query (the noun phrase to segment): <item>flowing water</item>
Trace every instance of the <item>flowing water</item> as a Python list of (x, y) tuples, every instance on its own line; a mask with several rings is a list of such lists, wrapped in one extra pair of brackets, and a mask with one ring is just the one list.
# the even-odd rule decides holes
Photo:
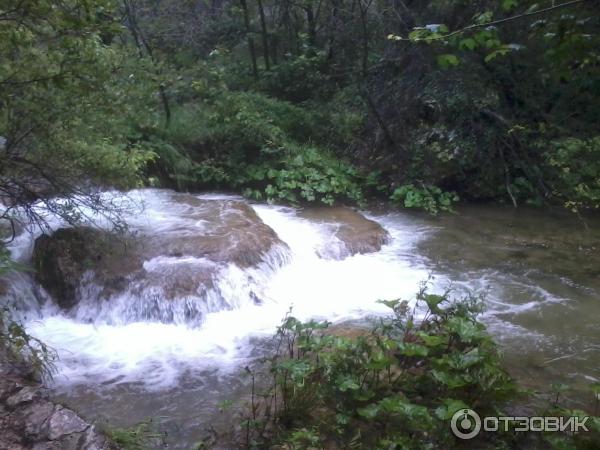
[[(101, 306), (84, 301), (72, 312), (63, 313), (27, 274), (17, 274), (9, 281), (9, 298), (18, 299), (28, 331), (54, 347), (60, 355), (52, 391), (56, 397), (92, 420), (106, 421), (113, 426), (128, 426), (150, 417), (162, 417), (161, 430), (168, 433), (169, 448), (188, 448), (205, 434), (207, 426), (229, 426), (227, 413), (218, 413), (221, 402), (238, 400), (248, 395), (248, 383), (241, 374), (245, 365), (265, 352), (276, 327), (289, 309), (300, 319), (316, 318), (343, 323), (386, 313), (378, 299), (410, 298), (429, 275), (434, 276), (432, 289), (478, 290), (487, 292), (485, 322), (502, 347), (507, 368), (524, 383), (540, 389), (555, 381), (581, 387), (600, 378), (600, 219), (583, 220), (568, 214), (500, 207), (467, 206), (459, 209), (458, 214), (436, 218), (403, 212), (362, 212), (385, 228), (391, 239), (377, 252), (343, 257), (343, 243), (335, 236), (340, 225), (293, 208), (252, 203), (253, 210), (283, 241), (263, 256), (263, 262), (248, 269), (222, 263), (212, 274), (212, 287), (202, 299), (187, 299), (181, 312), (168, 300), (153, 296), (153, 309), (143, 309), (143, 304), (150, 301), (148, 291), (129, 292)], [(189, 206), (173, 203), (167, 191), (141, 190), (129, 195), (145, 206), (127, 219), (133, 231), (159, 235), (197, 229), (200, 233), (206, 226), (189, 213)], [(144, 262), (145, 271), (158, 274), (212, 264), (200, 258), (167, 255)], [(33, 237), (24, 233), (11, 245), (13, 256), (26, 263), (31, 256)], [(242, 199), (218, 194), (197, 195), (204, 203)], [(201, 308), (201, 320), (189, 320), (191, 311)]]

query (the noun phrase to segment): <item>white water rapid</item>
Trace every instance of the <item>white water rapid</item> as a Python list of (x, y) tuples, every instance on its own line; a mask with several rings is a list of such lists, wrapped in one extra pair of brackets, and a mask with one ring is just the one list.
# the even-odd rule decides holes
[[(377, 225), (348, 210), (287, 207), (249, 203), (239, 197), (219, 194), (187, 195), (164, 190), (140, 190), (124, 195), (107, 193), (113, 201), (131, 208), (125, 218), (132, 232), (146, 244), (146, 252), (115, 291), (104, 292), (102, 282), (96, 283), (91, 271), (81, 276), (76, 307), (61, 309), (36, 281), (31, 273), (16, 272), (0, 283), (0, 302), (13, 301), (28, 331), (54, 348), (59, 356), (52, 391), (57, 399), (72, 405), (89, 420), (106, 420), (111, 426), (130, 426), (149, 417), (167, 416), (162, 426), (169, 435), (169, 448), (190, 448), (202, 436), (204, 423), (232, 426), (218, 411), (222, 401), (237, 403), (250, 389), (242, 375), (244, 366), (269, 351), (269, 338), (290, 308), (298, 319), (317, 318), (341, 323), (388, 312), (377, 299), (412, 298), (423, 281), (434, 274), (432, 290), (443, 290), (451, 284), (455, 291), (488, 291), (483, 319), (503, 351), (504, 364), (522, 383), (532, 388), (562, 381), (585, 392), (590, 382), (600, 381), (600, 337), (597, 319), (600, 309), (600, 221), (592, 218), (585, 225), (573, 216), (546, 211), (470, 205), (438, 218), (404, 212), (374, 214), (361, 212)], [(387, 244), (361, 255), (349, 250), (344, 222), (353, 221), (354, 245), (372, 245), (373, 227), (388, 231)], [(30, 265), (36, 236), (23, 232), (9, 245), (14, 259)], [(54, 218), (47, 217), (54, 230), (64, 226)]]
[[(150, 389), (173, 386), (185, 370), (216, 365), (222, 370), (238, 368), (251, 351), (250, 337), (271, 335), (289, 310), (299, 319), (319, 318), (337, 322), (386, 312), (386, 308), (377, 303), (377, 299), (409, 298), (428, 275), (427, 271), (415, 256), (414, 247), (426, 231), (397, 214), (376, 218), (392, 237), (378, 252), (339, 259), (322, 259), (318, 254), (338, 252), (342, 244), (335, 236), (336, 224), (317, 223), (299, 217), (293, 208), (265, 205), (252, 205), (253, 209), (288, 247), (273, 248), (258, 266), (244, 269), (232, 264), (220, 267), (214, 280), (214, 287), (205, 298), (180, 302), (158, 298), (147, 291), (135, 294), (127, 293), (105, 302), (84, 299), (69, 313), (62, 312), (48, 299), (38, 312), (28, 311), (26, 329), (58, 351), (59, 357), (55, 381), (56, 385), (91, 384), (97, 385), (139, 381)], [(159, 235), (192, 226), (202, 233), (203, 223), (192, 223), (186, 205), (170, 203), (165, 191), (144, 190), (131, 193), (130, 198), (143, 203), (144, 208), (127, 219), (132, 230), (151, 232)], [(211, 263), (187, 255), (158, 257), (144, 262), (144, 269), (150, 274), (183, 265)], [(14, 256), (25, 262), (31, 253), (32, 237), (23, 234), (11, 247)], [(201, 323), (186, 323), (185, 309), (201, 308), (204, 313)], [(196, 197), (206, 201), (241, 200), (237, 197), (209, 194)], [(149, 303), (156, 312), (156, 318), (144, 308)], [(154, 319), (170, 317), (170, 323)], [(20, 286), (31, 290), (23, 280)]]

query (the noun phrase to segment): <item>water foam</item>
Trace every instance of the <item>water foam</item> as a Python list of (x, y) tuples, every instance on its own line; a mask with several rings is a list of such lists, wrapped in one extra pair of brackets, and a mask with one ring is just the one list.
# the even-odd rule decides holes
[[(127, 292), (99, 302), (98, 286), (83, 283), (90, 292), (84, 293), (85, 299), (68, 315), (49, 308), (43, 310), (42, 317), (28, 322), (29, 331), (58, 350), (60, 357), (56, 382), (63, 385), (141, 382), (152, 388), (172, 385), (183, 370), (214, 365), (222, 368), (237, 364), (252, 352), (252, 337), (271, 335), (291, 307), (295, 316), (303, 320), (313, 318), (340, 321), (388, 312), (375, 301), (403, 296), (410, 297), (427, 274), (424, 265), (415, 260), (412, 249), (423, 234), (413, 224), (391, 216), (378, 218), (393, 238), (378, 253), (357, 255), (340, 260), (319, 258), (319, 253), (328, 248), (339, 250), (341, 243), (333, 239), (331, 226), (315, 223), (297, 216), (294, 208), (269, 205), (252, 205), (259, 217), (274, 230), (287, 247), (275, 246), (257, 267), (242, 269), (232, 264), (219, 266), (213, 278), (214, 287), (204, 295), (168, 302), (159, 290), (146, 289), (142, 294)], [(133, 230), (168, 234), (193, 227), (200, 231), (204, 225), (193, 220), (189, 205), (175, 203), (169, 199), (169, 191), (141, 190), (129, 193), (126, 200), (145, 205), (143, 214), (132, 214), (126, 219)], [(150, 273), (184, 265), (214, 264), (206, 260), (184, 255), (180, 257), (163, 256), (146, 261), (143, 267)], [(239, 200), (239, 197), (216, 194), (197, 196), (203, 200)], [(196, 321), (189, 319), (198, 310), (203, 319)], [(23, 239), (19, 245), (32, 245)]]

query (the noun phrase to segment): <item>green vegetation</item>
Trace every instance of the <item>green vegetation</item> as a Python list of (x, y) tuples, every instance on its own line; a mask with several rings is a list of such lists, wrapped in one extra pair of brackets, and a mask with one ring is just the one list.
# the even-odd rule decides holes
[(394, 190), (390, 198), (391, 201), (407, 208), (420, 208), (433, 214), (437, 214), (440, 211), (452, 211), (451, 204), (459, 200), (458, 196), (454, 193), (444, 192), (439, 188), (435, 186), (423, 186), (421, 189), (411, 184), (402, 186)]
[[(39, 199), (46, 201), (46, 208), (71, 221), (79, 220), (83, 205), (111, 216), (111, 206), (94, 194), (101, 186), (130, 187), (140, 183), (140, 169), (153, 157), (150, 153), (128, 141), (127, 134), (136, 113), (135, 108), (151, 95), (147, 85), (139, 86), (134, 76), (145, 73), (143, 65), (131, 66), (133, 51), (117, 43), (120, 27), (111, 16), (114, 5), (111, 0), (85, 1), (21, 1), (2, 0), (0, 4), (0, 134), (0, 201), (3, 205), (0, 218), (14, 219), (14, 208), (26, 207), (28, 222), (43, 222), (43, 213), (32, 206)], [(64, 197), (66, 201), (56, 202), (56, 195)]]
[[(27, 207), (32, 222), (44, 222), (34, 201), (44, 199), (47, 208), (74, 222), (91, 209), (115, 219), (119, 213), (96, 192), (103, 187), (127, 188), (144, 184), (190, 189), (220, 188), (238, 191), (257, 199), (288, 202), (361, 203), (372, 197), (388, 199), (400, 207), (423, 208), (434, 214), (449, 209), (456, 199), (538, 204), (557, 203), (577, 211), (598, 210), (598, 132), (600, 84), (599, 21), (594, 0), (567, 2), (434, 0), (390, 5), (364, 0), (340, 0), (293, 2), (285, 0), (229, 0), (216, 4), (135, 0), (0, 1), (0, 107), (0, 196), (6, 208), (1, 216), (15, 221), (14, 208)], [(57, 194), (68, 201), (53, 201)]]
[(56, 354), (54, 350), (43, 342), (27, 333), (23, 325), (11, 317), (11, 310), (6, 306), (0, 306), (0, 354), (3, 363), (7, 364), (26, 374), (33, 379), (50, 379), (54, 371), (54, 362), (56, 358)]
[[(433, 449), (460, 448), (461, 441), (453, 436), (449, 421), (457, 410), (471, 408), (482, 416), (509, 415), (502, 412), (525, 395), (502, 369), (498, 349), (477, 317), (483, 309), (481, 299), (471, 296), (454, 301), (447, 293), (440, 295), (429, 294), (424, 286), (416, 297), (416, 306), (400, 300), (382, 302), (393, 311), (393, 316), (380, 320), (371, 330), (358, 330), (356, 337), (341, 337), (324, 322), (300, 322), (291, 316), (286, 317), (276, 334), (276, 352), (261, 369), (252, 373), (252, 395), (240, 432), (240, 446), (246, 448), (322, 449), (327, 448), (380, 449)], [(534, 448), (579, 449), (595, 448), (600, 442), (600, 417), (590, 417), (588, 433), (546, 433), (542, 434), (484, 433), (468, 442), (468, 446), (484, 449)], [(591, 412), (561, 408), (557, 398), (544, 415), (589, 417)], [(255, 388), (267, 381), (267, 388)]]
[(106, 429), (105, 433), (110, 440), (124, 450), (142, 450), (159, 447), (164, 438), (164, 434), (160, 433), (156, 431), (156, 425), (152, 419), (148, 419), (131, 427), (125, 428), (110, 428)]
[[(423, 209), (433, 214), (451, 210), (457, 200), (561, 205), (578, 213), (600, 210), (600, 21), (598, 0), (551, 1), (517, 0), (409, 0), (389, 2), (366, 0), (226, 0), (218, 1), (114, 0), (0, 0), (0, 221), (44, 228), (49, 211), (74, 224), (98, 212), (119, 226), (120, 208), (100, 194), (103, 190), (162, 185), (182, 190), (231, 189), (258, 200), (298, 204), (310, 202), (364, 204), (373, 197), (399, 207)], [(325, 333), (323, 324), (301, 324), (289, 316), (278, 334), (282, 346), (271, 366), (274, 383), (246, 423), (246, 446), (283, 445), (289, 448), (325, 447), (331, 443), (343, 448), (442, 448), (452, 441), (445, 422), (451, 412), (466, 405), (495, 413), (515, 390), (499, 366), (496, 348), (477, 319), (477, 301), (441, 306), (448, 299), (423, 292), (418, 296), (430, 309), (419, 322), (402, 301), (389, 303), (396, 315), (362, 338), (346, 339)], [(2, 309), (0, 313), (0, 350), (16, 361), (23, 358), (44, 374), (51, 368), (52, 350), (30, 336)], [(114, 431), (114, 440), (138, 449), (146, 428)], [(588, 445), (583, 437), (562, 444), (563, 435), (551, 437), (557, 448)], [(510, 445), (508, 436), (499, 435), (481, 445)], [(0, 275), (13, 268), (5, 253), (0, 253)]]
[(203, 107), (187, 104), (174, 112), (173, 125), (153, 139), (153, 149), (167, 164), (165, 170), (168, 178), (181, 188), (197, 189), (211, 187), (233, 188), (254, 199), (295, 203), (301, 201), (321, 201), (331, 205), (336, 199), (360, 203), (363, 198), (358, 171), (351, 165), (340, 160), (329, 150), (312, 143), (324, 140), (331, 131), (327, 125), (328, 119), (325, 114), (317, 115), (286, 101), (272, 99), (258, 93), (232, 92), (225, 87), (219, 92), (204, 92), (204, 87), (196, 82), (195, 90), (202, 93)]

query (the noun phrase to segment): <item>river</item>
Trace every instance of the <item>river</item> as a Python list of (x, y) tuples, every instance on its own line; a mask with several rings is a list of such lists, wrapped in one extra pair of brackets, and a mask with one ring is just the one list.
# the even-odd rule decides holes
[[(364, 216), (380, 224), (389, 233), (390, 239), (379, 251), (340, 258), (324, 256), (340, 253), (336, 224), (319, 219), (319, 212), (273, 205), (251, 203), (252, 208), (286, 245), (275, 249), (256, 267), (242, 268), (232, 264), (220, 268), (215, 278), (214, 298), (199, 321), (186, 320), (186, 316), (170, 310), (170, 321), (129, 306), (147, 300), (143, 295), (135, 299), (123, 297), (100, 307), (83, 302), (74, 313), (61, 312), (26, 273), (13, 277), (13, 295), (23, 305), (21, 313), (28, 331), (56, 349), (60, 357), (51, 390), (54, 396), (90, 419), (116, 426), (128, 426), (152, 416), (159, 421), (170, 448), (190, 448), (212, 426), (229, 426), (232, 415), (218, 410), (223, 401), (237, 402), (248, 394), (247, 380), (240, 376), (242, 368), (267, 350), (270, 337), (288, 310), (299, 319), (326, 319), (335, 323), (359, 322), (387, 311), (376, 299), (410, 298), (418, 289), (420, 283), (430, 277), (433, 291), (452, 287), (458, 296), (467, 289), (486, 294), (484, 321), (502, 349), (506, 368), (526, 386), (542, 390), (551, 383), (564, 382), (582, 391), (588, 383), (600, 381), (600, 219), (582, 219), (571, 213), (523, 208), (469, 205), (459, 207), (456, 214), (446, 214), (436, 218), (406, 211), (361, 211)], [(191, 219), (180, 206), (170, 203), (167, 190), (138, 190), (131, 194), (144, 208), (126, 218), (132, 229), (165, 233), (180, 229)], [(10, 245), (13, 256), (25, 263), (29, 261), (34, 237), (24, 232)], [(183, 255), (144, 262), (146, 271), (177, 270), (177, 265), (191, 260)], [(203, 201), (243, 200), (239, 197), (207, 192), (196, 196)], [(152, 300), (165, 305), (168, 300)]]

